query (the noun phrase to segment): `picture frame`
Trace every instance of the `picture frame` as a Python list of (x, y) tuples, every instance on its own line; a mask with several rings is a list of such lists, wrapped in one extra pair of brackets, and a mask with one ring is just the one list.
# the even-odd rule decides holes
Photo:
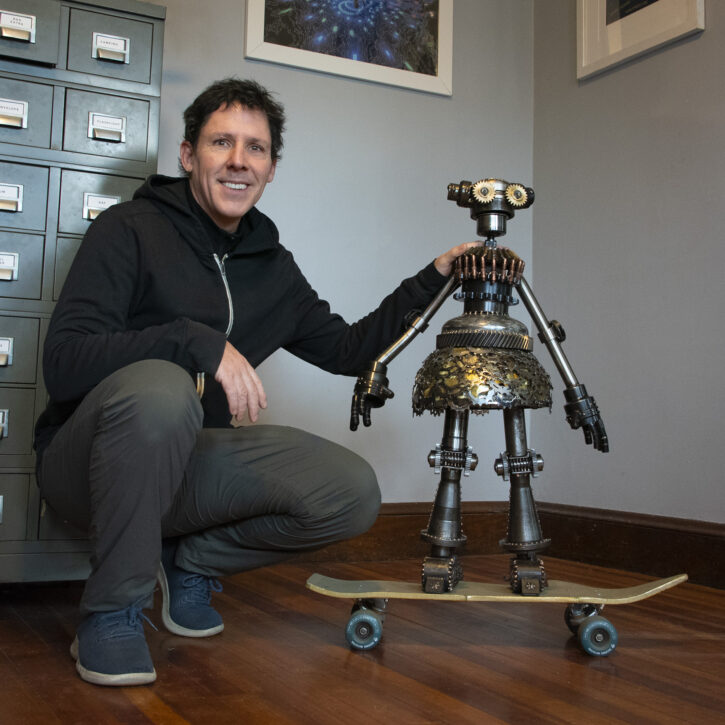
[[(618, 0), (577, 0), (577, 78), (581, 80), (594, 75), (623, 62), (666, 45), (689, 35), (703, 31), (705, 27), (704, 0)], [(621, 19), (612, 19), (612, 13), (621, 10)]]
[[(436, 54), (431, 49), (431, 72), (418, 72), (415, 68), (405, 69), (390, 66), (272, 42), (265, 40), (265, 12), (277, 4), (280, 0), (247, 0), (244, 53), (246, 58), (271, 62), (301, 68), (431, 93), (452, 96), (452, 48), (453, 0), (438, 0)], [(358, 9), (365, 0), (329, 0), (327, 6), (334, 10), (346, 5)], [(325, 30), (331, 30), (336, 26), (325, 17)], [(294, 34), (299, 36), (311, 33), (310, 29), (300, 28), (306, 32)]]

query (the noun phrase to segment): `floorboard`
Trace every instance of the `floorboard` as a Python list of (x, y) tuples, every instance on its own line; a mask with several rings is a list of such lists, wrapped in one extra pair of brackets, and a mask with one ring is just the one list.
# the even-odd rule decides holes
[[(152, 687), (106, 688), (86, 684), (77, 677), (68, 649), (78, 622), (77, 605), (83, 585), (79, 583), (0, 585), (0, 721), (1, 725), (212, 724), (290, 725), (389, 722), (396, 725), (510, 723), (640, 724), (725, 723), (725, 591), (687, 583), (635, 604), (606, 607), (606, 614), (619, 630), (619, 647), (608, 658), (591, 657), (583, 653), (565, 625), (563, 604), (390, 601), (382, 644), (367, 652), (351, 651), (343, 637), (351, 602), (320, 596), (303, 586), (312, 570), (338, 578), (416, 579), (420, 570), (420, 561), (341, 563), (291, 563), (227, 578), (215, 602), (225, 621), (224, 633), (204, 641), (173, 636), (162, 629), (158, 606), (148, 615), (160, 630), (146, 629), (159, 680)], [(652, 577), (547, 558), (549, 577), (602, 586), (628, 586), (647, 581)], [(508, 565), (505, 556), (466, 556), (464, 565), (467, 580), (502, 581)]]

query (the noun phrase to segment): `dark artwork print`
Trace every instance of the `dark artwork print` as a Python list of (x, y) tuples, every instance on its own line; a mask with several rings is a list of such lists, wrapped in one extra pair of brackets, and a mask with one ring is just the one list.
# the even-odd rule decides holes
[(437, 74), (439, 0), (265, 0), (264, 41), (275, 44), (433, 76)]

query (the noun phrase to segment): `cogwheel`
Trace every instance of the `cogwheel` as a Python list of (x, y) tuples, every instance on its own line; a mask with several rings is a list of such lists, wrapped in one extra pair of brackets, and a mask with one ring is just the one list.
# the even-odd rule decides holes
[(486, 204), (491, 202), (495, 196), (495, 187), (493, 181), (489, 180), (480, 180), (473, 185), (472, 192), (473, 197), (480, 203)]
[(507, 200), (513, 207), (523, 207), (528, 202), (528, 194), (524, 186), (520, 184), (509, 184), (506, 189), (505, 194)]

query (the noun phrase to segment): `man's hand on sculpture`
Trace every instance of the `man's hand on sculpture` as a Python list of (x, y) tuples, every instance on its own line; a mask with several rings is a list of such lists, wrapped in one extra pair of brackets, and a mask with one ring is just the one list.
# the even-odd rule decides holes
[(247, 413), (251, 422), (257, 422), (259, 410), (267, 407), (266, 395), (261, 381), (254, 369), (244, 356), (240, 353), (227, 341), (222, 359), (215, 375), (215, 380), (221, 384), (228, 400), (230, 413), (236, 422), (241, 422)]
[(482, 246), (482, 241), (476, 241), (472, 242), (468, 242), (457, 245), (435, 259), (434, 264), (438, 272), (445, 277), (449, 277), (453, 270), (453, 266), (456, 258), (460, 256), (472, 248)]

